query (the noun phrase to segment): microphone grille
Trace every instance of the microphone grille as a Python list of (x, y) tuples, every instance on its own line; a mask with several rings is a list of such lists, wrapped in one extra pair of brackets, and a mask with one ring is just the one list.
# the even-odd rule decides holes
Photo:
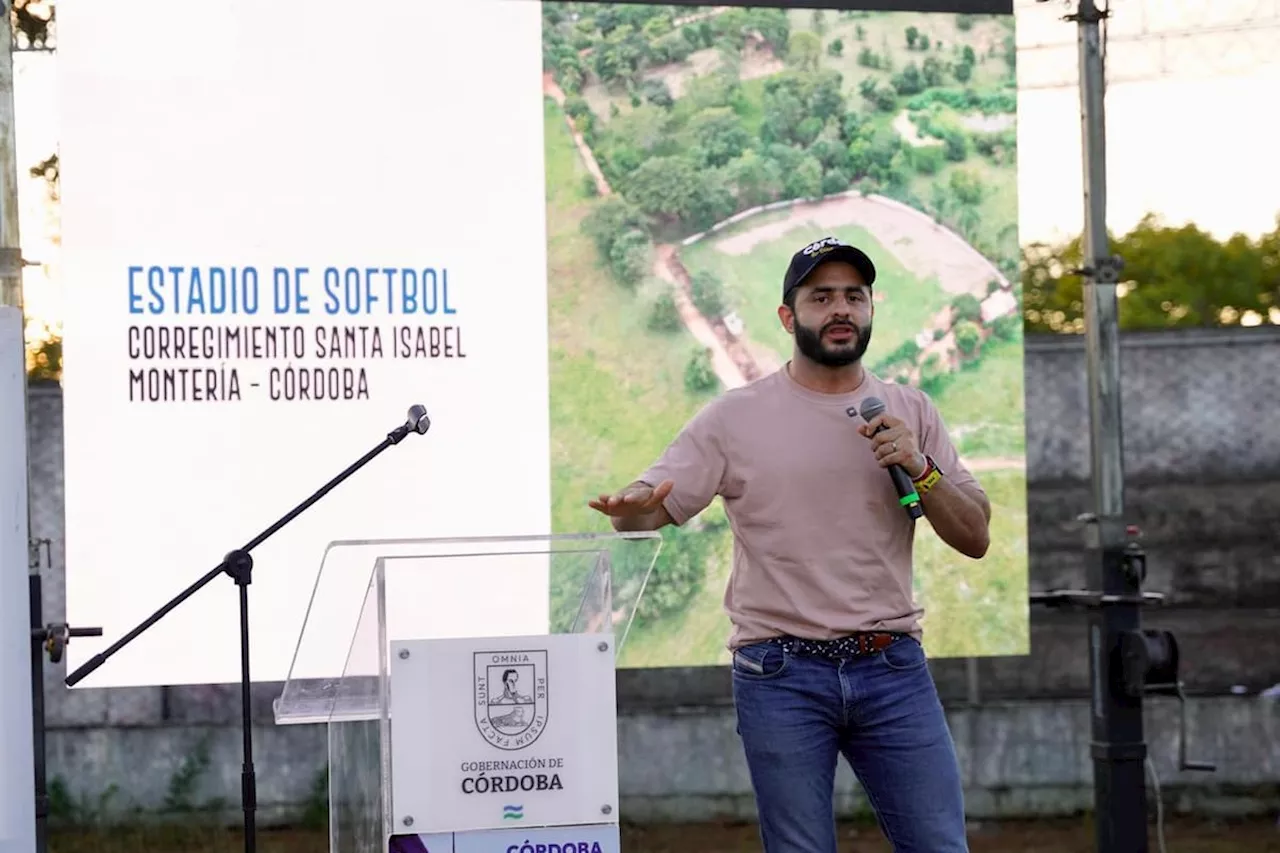
[(886, 406), (879, 398), (873, 397), (868, 397), (862, 402), (859, 413), (864, 421), (869, 421), (881, 414), (886, 410)]
[(411, 428), (420, 434), (425, 434), (428, 430), (430, 426), (430, 420), (425, 407), (420, 404), (416, 404), (410, 407), (408, 414), (408, 422)]

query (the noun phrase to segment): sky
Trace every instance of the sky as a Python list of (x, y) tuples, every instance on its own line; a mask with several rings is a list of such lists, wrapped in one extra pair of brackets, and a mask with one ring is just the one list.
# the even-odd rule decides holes
[[(1172, 225), (1193, 222), (1221, 239), (1239, 231), (1252, 236), (1276, 228), (1280, 205), (1280, 167), (1271, 105), (1280, 86), (1280, 0), (1112, 0), (1108, 47), (1107, 132), (1107, 217), (1112, 233), (1123, 233), (1150, 211)], [(1076, 26), (1061, 19), (1075, 3), (1015, 0), (1018, 49), (1019, 224), (1022, 242), (1058, 242), (1079, 234), (1083, 221), (1083, 190)], [(15, 105), (24, 257), (51, 265), (28, 267), (23, 283), (28, 318), (56, 326), (61, 313), (62, 291), (56, 270), (57, 248), (50, 238), (56, 233), (41, 180), (27, 177), (27, 169), (58, 149), (56, 55), (20, 53), (15, 56)]]

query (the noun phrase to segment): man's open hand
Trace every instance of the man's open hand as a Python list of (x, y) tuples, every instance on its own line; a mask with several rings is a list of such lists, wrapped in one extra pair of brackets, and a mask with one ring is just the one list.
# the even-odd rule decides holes
[(642, 483), (634, 483), (613, 495), (602, 494), (597, 498), (589, 501), (589, 506), (603, 514), (618, 518), (631, 517), (647, 514), (661, 508), (662, 502), (671, 491), (674, 484), (672, 480), (665, 480), (655, 488)]

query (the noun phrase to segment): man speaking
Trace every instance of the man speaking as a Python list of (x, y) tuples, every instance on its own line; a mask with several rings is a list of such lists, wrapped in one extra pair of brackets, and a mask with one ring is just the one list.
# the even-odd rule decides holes
[(990, 508), (984, 491), (960, 461), (935, 406), (922, 391), (873, 377), (860, 363), (872, 334), (874, 265), (864, 251), (827, 237), (796, 252), (783, 279), (779, 320), (794, 340), (793, 355), (780, 371), (716, 398), (689, 421), (655, 463), (623, 491), (590, 501), (591, 507), (610, 516), (616, 530), (651, 530), (685, 523), (721, 496), (734, 533), (734, 564), (723, 601), (733, 627), (729, 640), (737, 721), (753, 785), (765, 853), (836, 853), (833, 774), (842, 753), (860, 781), (895, 853), (953, 853), (967, 850), (962, 790), (952, 741), (920, 641), (919, 610), (912, 596), (913, 501), (943, 541), (968, 557), (981, 558), (988, 548)]

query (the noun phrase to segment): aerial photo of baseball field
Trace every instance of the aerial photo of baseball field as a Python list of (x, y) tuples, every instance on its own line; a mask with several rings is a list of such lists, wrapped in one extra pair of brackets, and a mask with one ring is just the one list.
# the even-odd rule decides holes
[[(691, 416), (713, 396), (777, 370), (791, 354), (792, 341), (776, 317), (782, 274), (792, 253), (813, 239), (834, 234), (867, 250), (877, 262), (875, 336), (863, 362), (879, 377), (920, 386), (934, 399), (966, 464), (984, 484), (993, 504), (992, 549), (976, 563), (950, 551), (923, 521), (917, 528), (915, 585), (929, 654), (936, 657), (1025, 654), (1028, 650), (1027, 541), (1021, 289), (1018, 283), (1014, 45), (1012, 16), (544, 2), (543, 27), (551, 396), (553, 523), (557, 533), (609, 530), (608, 520), (587, 508), (587, 498), (622, 487), (648, 466)], [(733, 548), (720, 500), (684, 528), (668, 530), (621, 655), (620, 666), (687, 666), (727, 663), (728, 622), (720, 607)], [(577, 592), (553, 581), (553, 600)]]

